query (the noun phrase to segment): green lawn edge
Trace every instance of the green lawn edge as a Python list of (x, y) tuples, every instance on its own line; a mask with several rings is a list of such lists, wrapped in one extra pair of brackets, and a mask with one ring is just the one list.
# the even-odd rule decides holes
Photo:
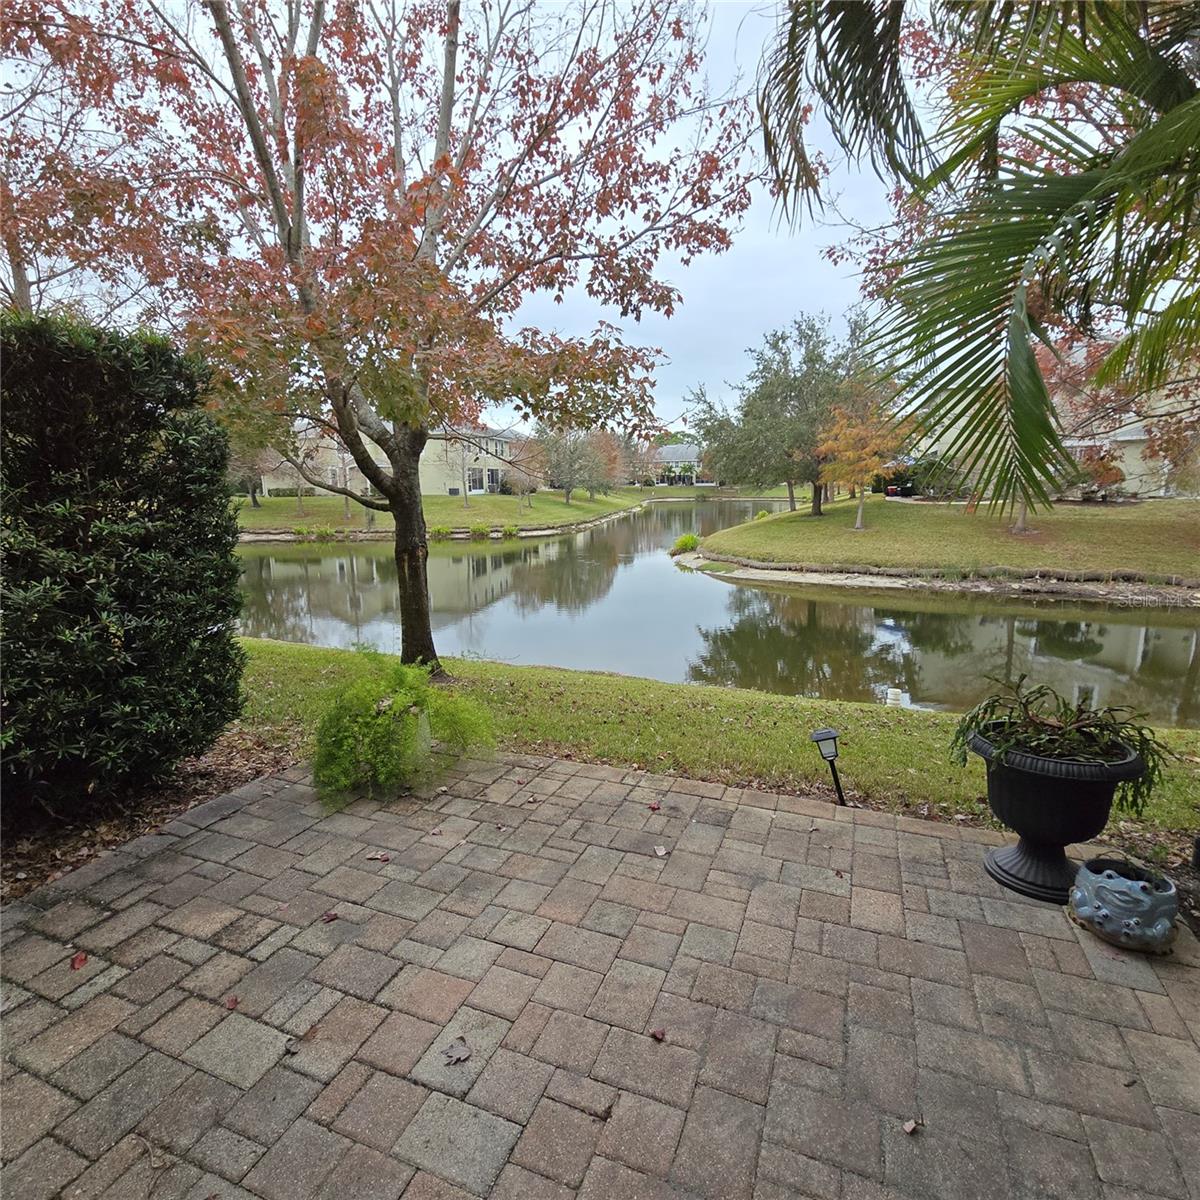
[(769, 564), (904, 569), (956, 578), (991, 572), (1094, 574), (1102, 578), (1131, 572), (1155, 583), (1177, 577), (1200, 579), (1200, 500), (1156, 500), (1115, 505), (1062, 505), (1030, 516), (1031, 533), (1011, 533), (1011, 518), (981, 510), (969, 514), (963, 505), (897, 503), (872, 494), (865, 505), (866, 530), (853, 530), (856, 502), (843, 499), (831, 504), (820, 519), (804, 511), (782, 513), (719, 531), (703, 539), (702, 551)]
[[(553, 754), (770, 790), (799, 791), (829, 788), (829, 772), (808, 739), (813, 728), (832, 726), (841, 732), (839, 766), (845, 785), (872, 807), (893, 811), (922, 812), (948, 819), (963, 813), (975, 820), (987, 814), (983, 765), (973, 758), (964, 769), (950, 762), (947, 751), (956, 717), (952, 714), (868, 704), (780, 696), (746, 690), (661, 682), (628, 676), (447, 658), (454, 683), (490, 708), (501, 745), (508, 750)], [(332, 692), (370, 668), (355, 652), (261, 639), (242, 639), (248, 656), (245, 680), (247, 703), (242, 723), (271, 740), (286, 742), (305, 755), (315, 725)], [(1135, 827), (1180, 831), (1195, 828), (1200, 787), (1200, 730), (1165, 730), (1161, 737), (1183, 759), (1172, 763), (1163, 783)]]
[[(646, 501), (722, 499), (778, 499), (773, 493), (747, 493), (726, 489), (663, 486), (650, 489), (623, 488), (591, 500), (586, 493), (576, 493), (568, 506), (560, 493), (542, 492), (535, 494), (532, 509), (520, 497), (495, 494), (471, 496), (469, 506), (464, 507), (461, 497), (429, 495), (421, 497), (427, 528), (465, 532), (478, 525), (498, 531), (510, 526), (521, 530), (559, 528), (588, 522), (631, 510)], [(352, 501), (348, 518), (343, 498), (332, 495), (303, 497), (304, 513), (299, 512), (296, 497), (267, 497), (260, 500), (261, 508), (253, 508), (245, 497), (233, 498), (242, 532), (313, 531), (360, 532), (366, 529), (368, 510)], [(393, 528), (390, 513), (373, 512), (373, 527), (379, 531)]]

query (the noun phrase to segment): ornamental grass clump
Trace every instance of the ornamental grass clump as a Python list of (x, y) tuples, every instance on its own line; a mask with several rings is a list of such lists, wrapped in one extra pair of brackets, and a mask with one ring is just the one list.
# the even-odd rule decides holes
[(966, 763), (971, 733), (979, 732), (993, 745), (998, 762), (1011, 750), (1059, 761), (1090, 763), (1124, 762), (1132, 752), (1145, 762), (1145, 773), (1118, 783), (1115, 798), (1117, 807), (1135, 816), (1141, 814), (1147, 799), (1161, 780), (1164, 767), (1172, 753), (1149, 728), (1140, 723), (1143, 716), (1126, 707), (1091, 708), (1084, 699), (1072, 704), (1047, 685), (1026, 688), (1024, 674), (1015, 683), (999, 681), (1001, 689), (984, 699), (960, 719), (951, 743), (951, 758), (961, 765)]
[(684, 553), (695, 551), (699, 547), (700, 541), (698, 536), (694, 533), (686, 533), (677, 538), (670, 552), (673, 557)]
[(334, 798), (361, 789), (371, 796), (391, 794), (429, 779), (441, 760), (495, 744), (491, 715), (474, 701), (443, 686), (434, 686), (427, 667), (405, 664), (373, 651), (362, 651), (373, 669), (336, 693), (317, 726), (313, 776), (323, 798)]

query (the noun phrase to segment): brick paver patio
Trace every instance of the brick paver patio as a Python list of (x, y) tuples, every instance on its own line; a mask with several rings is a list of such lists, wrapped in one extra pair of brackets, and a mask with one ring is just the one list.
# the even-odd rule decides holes
[(1200, 952), (1186, 930), (1172, 959), (1127, 956), (1076, 932), (1060, 911), (1004, 893), (980, 869), (987, 834), (799, 799), (546, 759), (506, 758), (460, 770), (427, 802), (384, 806), (364, 800), (329, 816), (299, 772), (244, 787), (45, 887), (4, 913), (4, 1196), (258, 1198), (269, 1200), (440, 1200), (485, 1195), (511, 1200), (677, 1200), (682, 1197), (827, 1200), (1200, 1199)]

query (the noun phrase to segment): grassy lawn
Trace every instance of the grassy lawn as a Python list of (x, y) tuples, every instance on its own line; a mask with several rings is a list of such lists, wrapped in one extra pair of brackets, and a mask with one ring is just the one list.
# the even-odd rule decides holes
[[(465, 506), (461, 497), (430, 495), (422, 497), (428, 527), (466, 528), (477, 524), (499, 529), (510, 525), (522, 528), (537, 528), (576, 523), (630, 508), (642, 502), (649, 494), (632, 489), (623, 489), (608, 496), (599, 496), (592, 502), (585, 493), (575, 493), (569, 506), (565, 503), (561, 493), (538, 492), (530, 509), (520, 497), (491, 494), (470, 497), (469, 505)], [(302, 498), (304, 512), (301, 516), (296, 497), (270, 497), (261, 499), (262, 508), (254, 509), (244, 499), (239, 505), (239, 520), (243, 530), (289, 530), (305, 528), (362, 529), (366, 524), (367, 510), (351, 501), (350, 518), (346, 520), (344, 500), (332, 494)], [(375, 528), (392, 528), (392, 519), (389, 513), (376, 512)]]
[[(787, 790), (828, 785), (829, 773), (808, 739), (812, 729), (830, 724), (841, 732), (839, 767), (845, 784), (877, 808), (982, 816), (985, 772), (975, 757), (965, 770), (949, 762), (946, 750), (956, 718), (947, 714), (854, 703), (808, 700), (743, 690), (672, 684), (622, 676), (454, 659), (447, 664), (458, 683), (492, 710), (502, 744), (509, 749), (562, 754), (731, 783)], [(246, 674), (247, 708), (242, 724), (295, 747), (302, 754), (330, 691), (365, 669), (364, 661), (351, 652), (246, 638), (249, 661)], [(1144, 815), (1145, 828), (1185, 831), (1196, 826), (1195, 798), (1200, 794), (1200, 730), (1166, 731), (1165, 741), (1189, 759), (1175, 763)]]
[(1136, 572), (1155, 580), (1171, 576), (1200, 577), (1200, 502), (1185, 500), (1150, 501), (1113, 507), (1066, 505), (1030, 517), (1031, 532), (1020, 536), (1007, 531), (1011, 521), (979, 511), (969, 515), (963, 506), (895, 503), (873, 495), (867, 499), (865, 531), (853, 531), (855, 502), (842, 499), (829, 506), (825, 518), (814, 518), (805, 512), (784, 513), (721, 531), (704, 539), (704, 549), (766, 562), (853, 565), (924, 569), (955, 576), (998, 567), (1015, 571)]
[[(427, 526), (463, 529), (479, 524), (498, 530), (510, 525), (520, 528), (545, 528), (577, 523), (631, 508), (649, 499), (692, 499), (733, 498), (751, 494), (772, 497), (786, 495), (785, 488), (753, 493), (749, 490), (662, 486), (651, 489), (623, 488), (590, 501), (586, 492), (576, 492), (568, 506), (559, 492), (537, 492), (531, 509), (519, 497), (494, 494), (472, 496), (467, 507), (460, 496), (427, 495), (422, 498)], [(260, 498), (260, 508), (253, 508), (244, 497), (235, 498), (241, 529), (248, 531), (292, 531), (304, 529), (360, 530), (366, 528), (367, 510), (351, 500), (348, 519), (343, 498), (329, 494), (316, 496)], [(389, 513), (375, 512), (375, 529), (390, 529), (393, 521)]]

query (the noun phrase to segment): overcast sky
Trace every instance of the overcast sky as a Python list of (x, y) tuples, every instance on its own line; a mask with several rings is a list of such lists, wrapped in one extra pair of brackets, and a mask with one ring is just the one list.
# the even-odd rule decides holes
[[(726, 253), (699, 257), (689, 266), (664, 264), (663, 274), (682, 291), (683, 302), (669, 320), (652, 314), (638, 324), (596, 304), (581, 292), (568, 294), (560, 306), (548, 296), (532, 298), (520, 311), (519, 322), (569, 335), (587, 335), (601, 318), (623, 327), (627, 341), (662, 348), (667, 358), (657, 372), (656, 409), (660, 419), (678, 430), (686, 391), (704, 383), (711, 396), (729, 396), (728, 383), (746, 374), (746, 349), (800, 313), (826, 312), (840, 329), (842, 314), (859, 300), (854, 265), (833, 266), (822, 257), (823, 247), (844, 240), (844, 229), (806, 219), (797, 230), (780, 225), (769, 196), (759, 194)], [(774, 27), (774, 4), (721, 0), (713, 6), (713, 30), (709, 46), (708, 73), (715, 86), (723, 86), (736, 75), (753, 84), (764, 42)], [(885, 188), (871, 173), (855, 173), (835, 161), (829, 187), (838, 195), (839, 209), (864, 224), (875, 224), (886, 217)], [(829, 136), (814, 128), (812, 142), (835, 158)]]

